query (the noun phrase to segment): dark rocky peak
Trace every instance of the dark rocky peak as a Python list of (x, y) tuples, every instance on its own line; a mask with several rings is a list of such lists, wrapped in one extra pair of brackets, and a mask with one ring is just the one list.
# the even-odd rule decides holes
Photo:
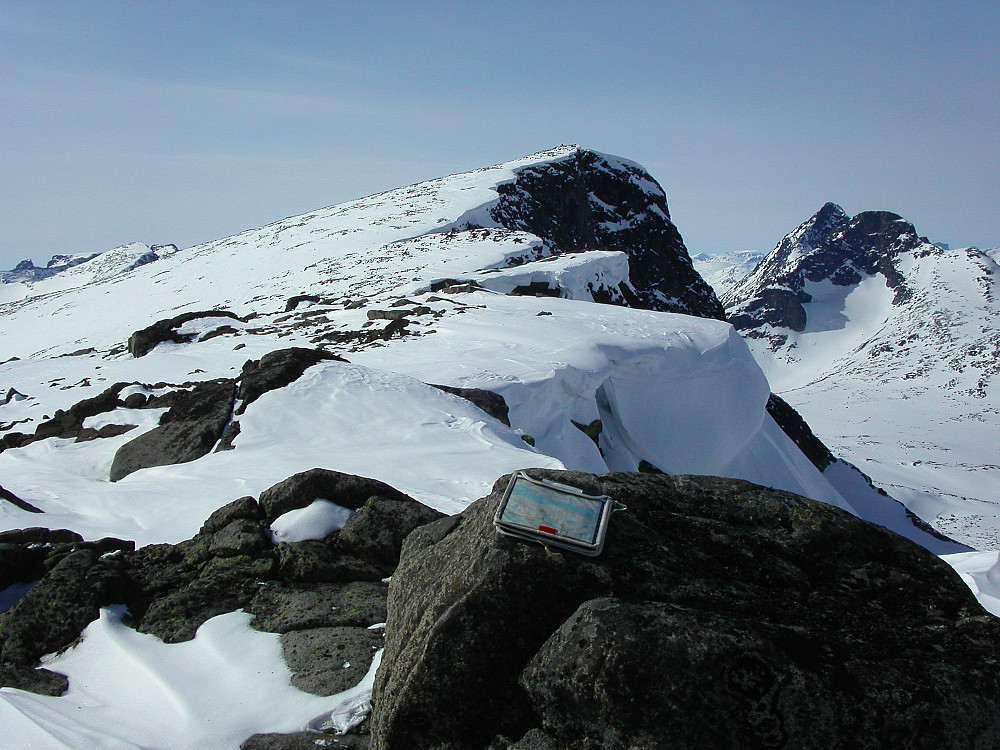
[(714, 292), (695, 270), (680, 234), (671, 220), (664, 190), (640, 165), (592, 151), (578, 149), (568, 158), (519, 169), (515, 181), (498, 186), (499, 200), (490, 212), (493, 219), (507, 229), (525, 231), (539, 236), (550, 250), (561, 253), (601, 250), (623, 251), (628, 254), (630, 281), (637, 295), (636, 306), (648, 309), (724, 319), (724, 311)]
[(865, 211), (851, 218), (837, 204), (827, 203), (812, 217), (786, 236), (752, 273), (725, 294), (723, 300), (733, 325), (742, 331), (759, 330), (764, 324), (799, 331), (804, 329), (807, 317), (803, 305), (813, 299), (806, 289), (807, 282), (829, 281), (838, 286), (854, 286), (870, 275), (881, 274), (895, 291), (895, 305), (903, 302), (911, 296), (895, 263), (902, 252), (920, 256), (945, 252), (918, 235), (913, 225), (895, 213), (884, 211)]
[(824, 240), (831, 230), (851, 219), (841, 206), (832, 202), (828, 202), (808, 220), (801, 225), (797, 231), (800, 232), (803, 242), (812, 245), (818, 244)]
[(19, 262), (12, 270), (0, 272), (0, 282), (7, 283), (31, 282), (40, 280), (52, 275), (57, 271), (46, 268), (42, 268), (36, 267), (31, 259), (26, 259)]

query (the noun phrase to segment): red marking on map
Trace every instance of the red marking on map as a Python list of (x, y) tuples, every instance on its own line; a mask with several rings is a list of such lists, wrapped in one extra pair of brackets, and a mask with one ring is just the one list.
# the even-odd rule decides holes
[(552, 534), (557, 534), (557, 529), (546, 526), (541, 525), (536, 528), (540, 531)]

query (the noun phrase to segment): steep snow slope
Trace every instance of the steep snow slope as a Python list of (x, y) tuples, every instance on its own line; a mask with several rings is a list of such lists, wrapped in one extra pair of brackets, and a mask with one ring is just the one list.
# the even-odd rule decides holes
[(775, 390), (793, 404), (836, 453), (856, 464), (921, 517), (947, 533), (980, 549), (1000, 546), (1000, 466), (995, 452), (1000, 430), (1000, 317), (1000, 266), (976, 248), (946, 250), (918, 237), (912, 226), (893, 213), (867, 212), (850, 219), (839, 207), (829, 204), (788, 236), (754, 272), (724, 297), (732, 323), (743, 333)]
[(744, 250), (712, 255), (702, 253), (692, 257), (695, 268), (720, 297), (749, 274), (766, 255), (757, 251)]

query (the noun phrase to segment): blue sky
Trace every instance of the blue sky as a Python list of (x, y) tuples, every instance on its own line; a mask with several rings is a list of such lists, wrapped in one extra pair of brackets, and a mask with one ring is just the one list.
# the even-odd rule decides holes
[(561, 143), (576, 143), (639, 161), (668, 191), (672, 215), (692, 253), (747, 249), (766, 250), (830, 199), (850, 212), (882, 208), (902, 214), (933, 240), (986, 247), (1000, 245), (1000, 4), (992, 2), (452, 2), (25, 2), (5, 0), (0, 10), (0, 269), (26, 256), (42, 262), (55, 252), (95, 252), (135, 240), (188, 246), (361, 195), (511, 159)]

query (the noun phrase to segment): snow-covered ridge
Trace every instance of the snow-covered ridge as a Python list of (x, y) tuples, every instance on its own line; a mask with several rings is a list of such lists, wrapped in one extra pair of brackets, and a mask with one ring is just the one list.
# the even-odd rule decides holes
[(31, 269), (31, 273), (4, 272), (0, 277), (4, 285), (0, 287), (0, 303), (41, 296), (111, 279), (175, 253), (178, 249), (173, 245), (159, 245), (149, 246), (140, 242), (134, 242), (94, 255), (66, 256), (55, 256), (45, 269)]
[[(611, 175), (655, 203), (663, 201), (663, 191), (638, 165), (565, 146), (489, 168), (420, 183), (289, 218), (233, 236), (174, 253), (124, 274), (103, 274), (98, 267), (85, 276), (84, 266), (112, 261), (97, 259), (49, 280), (51, 293), (0, 306), (9, 354), (24, 357), (41, 351), (73, 351), (91, 346), (107, 348), (153, 320), (197, 308), (229, 309), (241, 315), (272, 309), (291, 296), (308, 292), (325, 296), (369, 297), (405, 287), (420, 288), (441, 279), (458, 278), (489, 268), (498, 268), (536, 256), (542, 240), (526, 231), (501, 227), (490, 211), (500, 200), (498, 189), (516, 183), (523, 170), (540, 165), (552, 168), (586, 154), (586, 168), (594, 171), (597, 182)], [(107, 298), (110, 283), (123, 298), (143, 301), (143, 306), (126, 305), (112, 318), (93, 320), (83, 311), (95, 309)], [(115, 253), (116, 263), (142, 256), (142, 247), (130, 246), (130, 257)], [(621, 229), (633, 239), (636, 228)], [(668, 220), (654, 217), (652, 227)], [(617, 236), (615, 231), (606, 230), (605, 237)]]

